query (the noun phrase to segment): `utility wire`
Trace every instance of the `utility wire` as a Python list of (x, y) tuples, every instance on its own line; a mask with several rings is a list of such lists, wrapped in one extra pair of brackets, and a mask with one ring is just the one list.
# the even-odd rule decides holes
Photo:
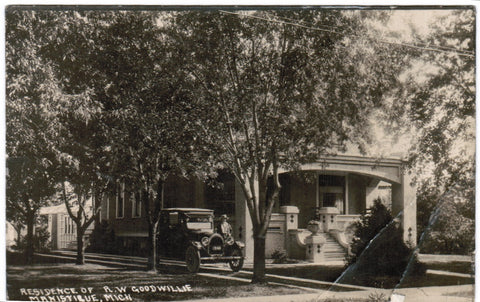
[[(437, 47), (404, 43), (372, 39), (374, 38), (369, 38), (381, 43), (406, 47), (422, 50), (433, 51), (447, 53), (454, 53), (460, 56), (462, 56), (474, 58), (475, 56), (472, 52), (466, 51), (450, 48), (445, 47), (441, 48)], [(261, 20), (269, 22), (282, 24), (295, 26), (307, 29), (318, 31), (331, 33), (336, 34), (341, 34), (341, 32), (313, 27), (291, 22), (284, 21), (256, 16), (243, 14), (235, 12), (231, 12), (222, 10), (219, 10), (219, 12), (227, 14), (237, 15), (243, 17)]]
[[(414, 46), (419, 47), (433, 48), (445, 50), (452, 50), (456, 52), (458, 52), (475, 55), (473, 54), (475, 54), (473, 51), (457, 49), (457, 48), (445, 46), (432, 45), (421, 43), (416, 43), (418, 44), (413, 44)], [(287, 20), (290, 21), (297, 22), (313, 24), (312, 22), (302, 21), (304, 20), (298, 20), (286, 17), (280, 16), (272, 16), (269, 12), (265, 11), (266, 14), (269, 15), (274, 18)], [(323, 27), (336, 28), (342, 30), (342, 29), (337, 26), (328, 25), (320, 25)], [(393, 42), (385, 41), (384, 42), (389, 44)], [(318, 24), (315, 28), (319, 28)], [(378, 40), (382, 43), (383, 41)]]

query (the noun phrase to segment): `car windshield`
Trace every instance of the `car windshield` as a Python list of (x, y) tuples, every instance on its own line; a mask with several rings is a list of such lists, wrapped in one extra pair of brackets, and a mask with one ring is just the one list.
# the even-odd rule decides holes
[(207, 215), (201, 215), (203, 216), (195, 215), (189, 215), (186, 225), (188, 229), (203, 230), (212, 230), (213, 228), (213, 219), (211, 216)]

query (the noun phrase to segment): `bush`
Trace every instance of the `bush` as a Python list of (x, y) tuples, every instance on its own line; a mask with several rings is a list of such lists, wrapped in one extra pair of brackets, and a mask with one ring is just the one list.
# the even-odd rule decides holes
[(86, 248), (86, 252), (112, 254), (134, 256), (146, 256), (148, 253), (145, 242), (146, 239), (142, 238), (128, 237), (117, 237), (113, 228), (107, 221), (102, 221), (101, 223), (97, 223), (89, 239), (89, 244)]
[(96, 224), (94, 230), (90, 236), (89, 245), (86, 249), (87, 252), (108, 253), (118, 253), (119, 247), (120, 247), (115, 237), (114, 229), (105, 221), (101, 222)]
[(458, 210), (458, 206), (451, 200), (445, 200), (441, 205), (432, 224), (426, 233), (422, 241), (419, 245), (422, 253), (433, 254), (451, 254), (468, 255), (472, 253), (474, 249), (475, 235), (475, 227), (474, 220), (461, 215)]
[(272, 254), (271, 256), (273, 260), (273, 263), (278, 264), (282, 264), (287, 262), (287, 255), (286, 251), (282, 250), (275, 250)]
[[(33, 236), (33, 246), (35, 252), (47, 252), (51, 249), (50, 236), (46, 226), (41, 226), (36, 228), (36, 232)], [(26, 236), (21, 236), (20, 240), (16, 240), (16, 244), (12, 248), (17, 251), (24, 252), (26, 248), (27, 244)]]
[(368, 213), (362, 215), (361, 219), (356, 225), (356, 229), (354, 238), (351, 248), (352, 255), (348, 257), (347, 261), (350, 267), (344, 277), (343, 282), (378, 287), (389, 287), (395, 285), (400, 279), (405, 270), (410, 259), (411, 251), (406, 245), (403, 240), (403, 232), (398, 221), (393, 220), (389, 210), (382, 204), (380, 200), (376, 200), (373, 206)]
[(446, 193), (441, 194), (435, 185), (429, 182), (424, 182), (417, 191), (417, 221), (419, 241), (419, 246), (422, 253), (443, 254), (455, 254), (468, 255), (472, 253), (475, 248), (475, 229), (474, 216), (475, 209), (474, 194), (469, 193), (472, 188), (458, 187), (451, 187)]
[(347, 259), (348, 265), (356, 262), (358, 258), (372, 239), (386, 226), (393, 220), (392, 216), (389, 210), (382, 204), (381, 199), (376, 199), (373, 206), (370, 211), (362, 215), (360, 221), (354, 223), (353, 228), (355, 229), (351, 246), (351, 254)]

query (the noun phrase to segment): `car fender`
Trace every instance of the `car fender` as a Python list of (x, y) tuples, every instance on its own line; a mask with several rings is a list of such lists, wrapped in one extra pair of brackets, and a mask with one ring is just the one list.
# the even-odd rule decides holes
[(239, 241), (235, 241), (235, 245), (239, 248), (242, 249), (246, 246), (245, 245), (243, 242)]

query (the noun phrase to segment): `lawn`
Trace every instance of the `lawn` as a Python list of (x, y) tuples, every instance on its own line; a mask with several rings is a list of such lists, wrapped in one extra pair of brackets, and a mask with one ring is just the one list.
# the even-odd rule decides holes
[[(286, 267), (281, 267), (277, 268), (273, 267), (267, 268), (267, 273), (323, 281), (334, 282), (344, 271), (344, 267), (326, 266), (318, 265), (320, 266), (304, 265), (306, 266)], [(474, 278), (465, 278), (461, 277), (424, 274), (415, 275), (410, 275), (406, 276), (399, 287), (403, 288), (410, 287), (437, 286), (457, 285), (468, 284), (474, 284)], [(383, 288), (393, 288), (398, 285), (401, 276), (363, 275), (358, 275), (353, 278), (351, 284), (356, 285)], [(453, 262), (451, 263), (433, 263), (425, 264), (425, 269), (445, 270), (450, 272), (467, 273), (471, 273), (471, 267), (470, 263), (460, 262)]]
[[(281, 295), (305, 293), (305, 290), (276, 285), (253, 285), (239, 281), (211, 278), (187, 273), (186, 269), (182, 270), (177, 267), (162, 266), (159, 273), (148, 272), (139, 270), (129, 270), (107, 267), (101, 265), (89, 264), (78, 266), (71, 263), (52, 263), (45, 258), (37, 258), (36, 261), (43, 260), (41, 264), (27, 266), (23, 265), (12, 265), (12, 262), (7, 262), (7, 292), (10, 300), (17, 300), (26, 301), (38, 294), (48, 297), (45, 289), (61, 289), (50, 296), (59, 297), (61, 294), (75, 296), (79, 293), (85, 301), (116, 301), (120, 300), (131, 301), (163, 301), (227, 297), (261, 296), (270, 295)], [(44, 289), (42, 294), (38, 289)], [(84, 296), (82, 290), (87, 292)], [(10, 260), (14, 260), (10, 254)]]
[(316, 266), (307, 265), (305, 266), (299, 266), (284, 268), (274, 268), (276, 267), (267, 268), (267, 273), (270, 274), (284, 275), (301, 278), (333, 282), (341, 275), (345, 268), (340, 266), (326, 266), (322, 265)]
[(430, 263), (426, 264), (428, 268), (428, 269), (439, 270), (447, 271), (451, 272), (467, 274), (473, 274), (473, 267), (471, 262), (467, 262), (453, 261), (455, 262), (443, 263)]

